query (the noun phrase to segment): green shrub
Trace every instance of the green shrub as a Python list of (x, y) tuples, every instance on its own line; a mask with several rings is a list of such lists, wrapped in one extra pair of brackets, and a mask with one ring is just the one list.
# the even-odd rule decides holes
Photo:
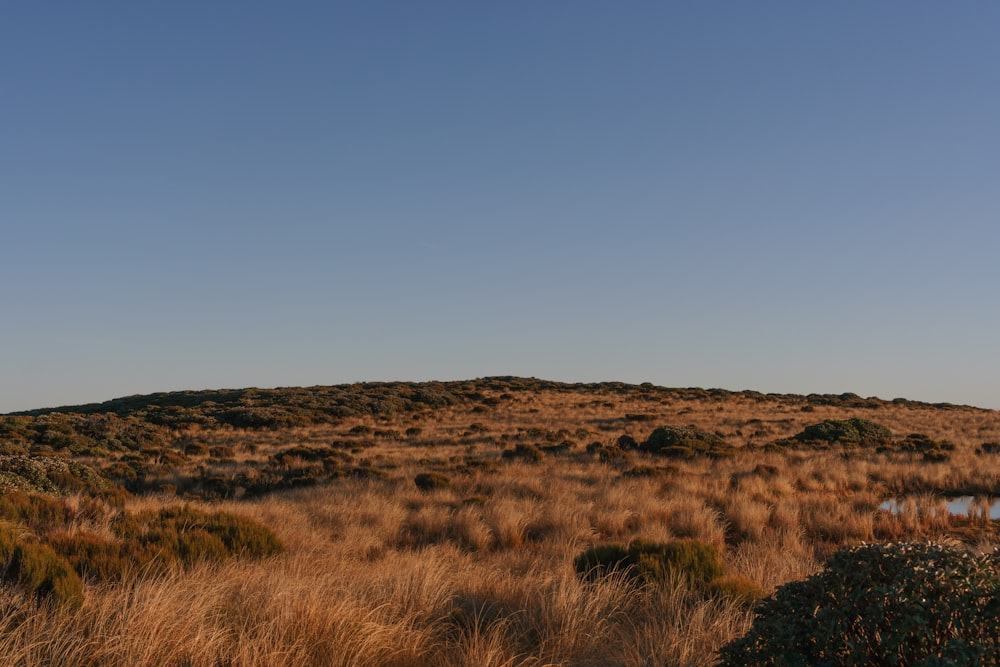
[(827, 420), (817, 424), (810, 425), (793, 438), (801, 442), (815, 442), (836, 443), (849, 446), (872, 447), (884, 446), (891, 443), (892, 433), (888, 428), (865, 419), (853, 418), (845, 420)]
[(1000, 443), (992, 442), (984, 442), (981, 446), (981, 452), (985, 454), (996, 454), (1000, 453)]
[(196, 528), (177, 533), (178, 537), (177, 552), (182, 562), (193, 564), (202, 561), (222, 562), (230, 555), (230, 551), (219, 536), (203, 528)]
[(622, 450), (634, 450), (639, 448), (639, 445), (633, 437), (627, 434), (624, 434), (617, 439), (615, 444)]
[(369, 465), (362, 465), (351, 468), (348, 472), (347, 470), (345, 474), (355, 479), (375, 481), (383, 481), (389, 479), (389, 473), (382, 469)]
[(102, 469), (102, 474), (109, 479), (123, 483), (132, 482), (138, 479), (138, 472), (134, 466), (124, 461), (117, 461), (110, 464)]
[(976, 557), (960, 546), (927, 543), (867, 544), (838, 550), (818, 575), (782, 586), (758, 608), (750, 632), (720, 649), (721, 665), (726, 667), (767, 665), (778, 666), (807, 665), (818, 667), (877, 665), (1000, 665), (1000, 556), (998, 552)]
[(628, 549), (618, 544), (598, 544), (586, 550), (574, 559), (574, 569), (581, 578), (587, 581), (595, 581), (616, 572), (625, 572), (631, 575), (634, 564), (630, 562)]
[(451, 484), (450, 478), (446, 475), (434, 472), (426, 472), (415, 475), (414, 481), (417, 487), (422, 491), (429, 491), (449, 488)]
[(941, 463), (946, 462), (951, 459), (951, 455), (948, 451), (936, 450), (923, 452), (921, 459), (925, 462), (934, 463)]
[(652, 431), (646, 440), (641, 444), (642, 450), (655, 453), (669, 447), (685, 447), (693, 449), (707, 449), (723, 443), (721, 437), (692, 427), (661, 426)]
[(0, 571), (4, 563), (8, 563), (12, 557), (18, 540), (19, 530), (17, 526), (6, 522), (0, 523)]
[(626, 548), (615, 544), (597, 545), (579, 555), (574, 561), (575, 571), (585, 580), (592, 581), (612, 573), (620, 572), (631, 578), (644, 582), (663, 582), (678, 578), (697, 588), (704, 588), (708, 583), (724, 574), (724, 564), (717, 550), (711, 545), (692, 539), (684, 539), (660, 544), (635, 538)]
[(208, 513), (184, 506), (163, 509), (120, 518), (114, 526), (116, 534), (131, 547), (138, 544), (139, 550), (131, 555), (137, 558), (150, 552), (166, 562), (176, 561), (188, 566), (199, 560), (221, 560), (227, 556), (264, 557), (280, 553), (283, 548), (276, 536), (266, 527), (250, 519), (222, 512)]
[(59, 556), (53, 549), (46, 545), (34, 543), (20, 543), (15, 546), (7, 572), (7, 579), (15, 581), (24, 588), (40, 597), (49, 599), (57, 603), (77, 607), (83, 603), (83, 584), (79, 577), (67, 561)]
[(575, 447), (575, 442), (568, 440), (564, 440), (557, 444), (544, 445), (539, 448), (545, 454), (559, 455), (564, 454), (570, 451)]
[(206, 531), (218, 537), (232, 555), (244, 557), (261, 558), (275, 555), (281, 553), (284, 547), (271, 530), (251, 519), (240, 516), (219, 512), (208, 515), (203, 526)]
[(80, 576), (87, 580), (110, 581), (122, 579), (126, 572), (144, 565), (146, 558), (140, 563), (135, 553), (131, 553), (128, 547), (95, 534), (86, 532), (79, 532), (71, 534), (66, 533), (48, 536), (48, 544), (67, 561)]
[(892, 449), (897, 449), (902, 451), (917, 452), (924, 452), (938, 449), (939, 443), (935, 441), (927, 435), (919, 433), (910, 433), (902, 439), (892, 444)]
[(43, 494), (30, 494), (23, 491), (15, 491), (4, 494), (0, 499), (0, 518), (25, 524), (37, 533), (64, 526), (73, 519), (74, 513), (64, 500)]
[(67, 490), (96, 492), (106, 488), (109, 484), (93, 469), (75, 461), (47, 456), (32, 456), (0, 455), (0, 487), (7, 489), (20, 489), (26, 491), (42, 493), (59, 493)]
[(692, 458), (696, 456), (706, 456), (715, 458), (731, 456), (736, 451), (733, 447), (727, 444), (721, 436), (692, 427), (661, 426), (652, 431), (648, 438), (640, 446), (640, 450), (673, 458)]

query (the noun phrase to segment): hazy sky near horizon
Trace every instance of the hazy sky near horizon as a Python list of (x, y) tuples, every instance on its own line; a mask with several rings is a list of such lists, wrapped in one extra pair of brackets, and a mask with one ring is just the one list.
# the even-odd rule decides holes
[(1000, 262), (1000, 5), (992, 3), (887, 2), (365, 2), (7, 2), (0, 14), (0, 413), (166, 390), (522, 375), (567, 381), (607, 380), (797, 393), (854, 393), (1000, 407)]

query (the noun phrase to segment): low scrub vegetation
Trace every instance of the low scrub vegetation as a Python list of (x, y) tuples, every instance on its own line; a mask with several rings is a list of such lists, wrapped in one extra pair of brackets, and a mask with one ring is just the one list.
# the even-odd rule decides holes
[(716, 458), (732, 456), (735, 452), (735, 448), (726, 444), (724, 438), (716, 434), (707, 432), (694, 427), (661, 426), (653, 430), (640, 447), (642, 451), (673, 458), (692, 458), (696, 456), (705, 456)]
[(801, 442), (838, 444), (846, 446), (856, 446), (872, 448), (889, 443), (892, 437), (892, 432), (886, 427), (865, 419), (857, 418), (840, 420), (827, 420), (807, 427), (794, 437)]

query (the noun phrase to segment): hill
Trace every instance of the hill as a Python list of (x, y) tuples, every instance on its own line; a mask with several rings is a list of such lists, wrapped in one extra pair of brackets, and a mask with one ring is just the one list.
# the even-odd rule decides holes
[[(966, 406), (864, 398), (853, 394), (801, 396), (615, 383), (568, 384), (527, 378), (497, 377), (455, 382), (386, 382), (321, 387), (170, 392), (0, 416), (0, 561), (11, 618), (31, 619), (6, 628), (0, 661), (23, 664), (327, 665), (334, 655), (344, 664), (710, 664), (719, 646), (747, 632), (758, 597), (814, 573), (840, 547), (879, 541), (945, 539), (985, 550), (998, 539), (986, 498), (1000, 495), (1000, 413)], [(595, 576), (618, 567), (608, 554), (634, 564), (640, 579)], [(976, 494), (970, 515), (949, 514), (946, 498)], [(670, 558), (688, 558), (698, 577), (670, 577)]]

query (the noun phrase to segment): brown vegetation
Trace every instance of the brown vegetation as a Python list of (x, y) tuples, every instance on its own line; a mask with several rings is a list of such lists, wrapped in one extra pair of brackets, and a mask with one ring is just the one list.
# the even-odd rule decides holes
[[(27, 665), (701, 665), (713, 663), (718, 647), (748, 631), (755, 602), (782, 584), (812, 575), (838, 546), (881, 540), (956, 538), (986, 549), (996, 538), (996, 524), (981, 512), (973, 518), (953, 517), (941, 508), (946, 495), (1000, 495), (1000, 414), (975, 408), (839, 396), (786, 396), (617, 384), (565, 385), (511, 377), (459, 383), (385, 384), (291, 390), (164, 394), (40, 414), (0, 417), (0, 513), (13, 550), (70, 566), (83, 581), (82, 594), (61, 605), (9, 564), (1, 596), (0, 663)], [(632, 577), (627, 567), (608, 567), (604, 577), (581, 577), (574, 565), (584, 552), (612, 544), (637, 564), (692, 548), (721, 559), (703, 579), (665, 566), (654, 576)], [(878, 509), (888, 497), (915, 497), (896, 515)], [(853, 440), (851, 427), (878, 437)]]

